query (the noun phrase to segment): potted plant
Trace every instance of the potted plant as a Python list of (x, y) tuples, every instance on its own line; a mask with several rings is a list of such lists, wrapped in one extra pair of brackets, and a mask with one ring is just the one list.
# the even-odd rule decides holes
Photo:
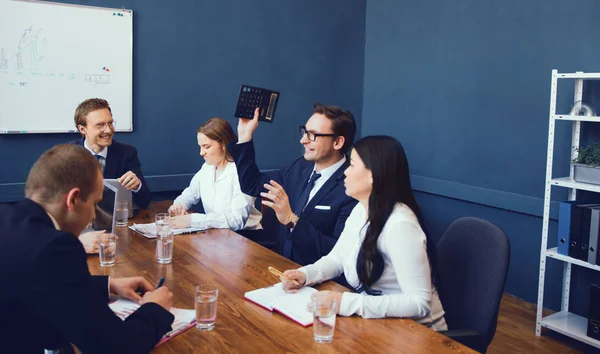
[(600, 141), (583, 148), (579, 148), (577, 158), (573, 160), (574, 170), (574, 181), (600, 185)]

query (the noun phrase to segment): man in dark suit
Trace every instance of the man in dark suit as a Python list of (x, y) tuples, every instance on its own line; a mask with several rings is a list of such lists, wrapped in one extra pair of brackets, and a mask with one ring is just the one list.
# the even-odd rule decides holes
[[(1, 353), (43, 353), (43, 349), (55, 349), (72, 342), (84, 353), (145, 353), (150, 351), (170, 328), (175, 317), (168, 311), (172, 304), (172, 293), (165, 287), (152, 291), (152, 286), (142, 277), (116, 279), (103, 276), (92, 277), (88, 270), (84, 248), (76, 237), (94, 216), (95, 204), (102, 199), (103, 186), (99, 163), (83, 148), (69, 143), (55, 147), (44, 153), (30, 170), (25, 189), (26, 199), (12, 206), (0, 205), (0, 278), (3, 284), (0, 294), (0, 333)], [(142, 306), (123, 322), (108, 307), (109, 292), (139, 302)]]
[(74, 117), (75, 125), (83, 137), (73, 143), (83, 146), (98, 159), (102, 166), (103, 175), (105, 179), (118, 179), (122, 185), (133, 192), (133, 200), (139, 208), (146, 208), (151, 201), (151, 194), (142, 174), (141, 165), (136, 148), (126, 144), (120, 143), (113, 139), (115, 131), (114, 122), (109, 104), (105, 99), (94, 98), (83, 101), (77, 108)]
[(333, 248), (356, 201), (346, 195), (343, 183), (343, 173), (348, 164), (345, 155), (352, 145), (356, 129), (354, 117), (350, 112), (333, 106), (327, 106), (317, 103), (314, 107), (313, 114), (304, 126), (300, 126), (301, 142), (305, 149), (304, 156), (298, 159), (288, 166), (276, 171), (261, 173), (256, 164), (252, 136), (258, 125), (258, 108), (253, 119), (240, 119), (238, 126), (238, 143), (227, 146), (236, 164), (242, 192), (249, 195), (267, 198), (261, 202), (275, 211), (278, 221), (286, 228), (276, 232), (277, 249), (280, 254), (302, 265), (313, 263), (326, 254)]
[[(115, 131), (111, 109), (107, 101), (98, 97), (86, 100), (79, 104), (74, 115), (75, 126), (83, 137), (71, 143), (85, 147), (89, 152), (97, 158), (101, 165), (104, 179), (116, 179), (133, 194), (133, 200), (139, 208), (146, 208), (151, 201), (151, 193), (146, 183), (141, 169), (141, 165), (136, 148), (126, 144), (120, 143), (113, 139)], [(99, 234), (105, 231), (84, 232), (79, 238), (88, 254), (98, 253), (97, 241)]]

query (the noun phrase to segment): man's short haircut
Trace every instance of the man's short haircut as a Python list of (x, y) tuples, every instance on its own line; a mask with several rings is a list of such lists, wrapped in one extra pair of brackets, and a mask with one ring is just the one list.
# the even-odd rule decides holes
[(52, 203), (58, 200), (74, 188), (79, 188), (81, 192), (81, 197), (85, 202), (96, 185), (99, 171), (101, 170), (100, 164), (92, 154), (83, 147), (73, 144), (60, 144), (43, 153), (30, 170), (27, 180), (25, 190), (25, 194), (26, 198), (30, 198), (35, 195), (36, 199), (42, 203)]
[(356, 124), (354, 116), (351, 112), (335, 106), (327, 106), (317, 102), (314, 106), (313, 113), (323, 114), (332, 121), (332, 127), (333, 133), (337, 136), (342, 136), (345, 138), (345, 142), (341, 150), (342, 154), (346, 154), (352, 146), (355, 137), (356, 129)]
[(79, 131), (79, 125), (87, 126), (87, 115), (92, 112), (98, 110), (104, 109), (108, 109), (112, 115), (112, 112), (108, 103), (106, 100), (99, 98), (92, 98), (84, 101), (79, 104), (75, 112), (74, 118), (75, 126)]

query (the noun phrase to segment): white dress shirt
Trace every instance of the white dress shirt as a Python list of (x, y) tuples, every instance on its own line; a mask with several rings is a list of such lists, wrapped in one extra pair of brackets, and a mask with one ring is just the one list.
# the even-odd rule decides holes
[[(384, 270), (381, 278), (372, 285), (372, 289), (382, 291), (381, 296), (372, 296), (365, 293), (343, 292), (340, 307), (340, 314), (347, 316), (357, 314), (365, 318), (402, 317), (411, 318), (424, 325), (438, 331), (447, 329), (444, 317), (444, 312), (436, 289), (432, 284), (426, 246), (426, 236), (422, 230), (417, 218), (410, 208), (397, 202), (376, 243), (384, 258)], [(299, 269), (307, 275), (306, 285), (310, 285), (334, 278), (343, 273), (351, 286), (358, 288), (360, 283), (356, 269), (357, 257), (367, 229), (367, 214), (362, 204), (358, 203), (346, 221), (343, 232), (331, 252), (313, 264)]]
[[(98, 153), (95, 153), (87, 144), (87, 139), (84, 139), (84, 146), (91, 154), (95, 156), (97, 155), (102, 156), (102, 157), (103, 158), (98, 160), (101, 166), (101, 171), (104, 175), (104, 172), (106, 165), (107, 154), (108, 150), (108, 146), (104, 147), (105, 148)], [(130, 190), (135, 193), (139, 192), (142, 187), (142, 183), (140, 179), (140, 183), (137, 189), (133, 190), (134, 189)]]
[[(306, 205), (307, 205), (320, 189), (327, 181), (337, 170), (339, 168), (344, 164), (346, 160), (346, 158), (344, 155), (341, 160), (330, 166), (320, 171), (321, 177), (315, 181), (313, 187), (310, 192)], [(314, 168), (313, 173), (317, 170)], [(310, 176), (309, 179), (310, 181)]]
[(205, 163), (192, 179), (190, 185), (175, 199), (174, 204), (182, 204), (187, 211), (201, 200), (206, 214), (195, 213), (191, 214), (192, 227), (223, 228), (229, 228), (235, 231), (243, 229), (252, 230), (263, 229), (260, 224), (261, 214), (254, 206), (255, 198), (242, 193), (239, 182), (235, 163), (229, 161), (221, 174), (215, 178), (215, 167)]

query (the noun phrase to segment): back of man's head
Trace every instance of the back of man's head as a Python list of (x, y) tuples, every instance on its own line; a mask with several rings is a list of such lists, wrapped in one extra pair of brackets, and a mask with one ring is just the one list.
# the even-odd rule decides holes
[(332, 130), (335, 135), (344, 137), (344, 144), (341, 150), (343, 154), (347, 153), (350, 149), (354, 141), (356, 130), (356, 124), (354, 116), (350, 111), (334, 106), (328, 106), (320, 103), (316, 103), (313, 108), (313, 113), (317, 113), (325, 115), (332, 123)]
[(56, 202), (74, 188), (79, 188), (80, 192), (80, 196), (84, 202), (95, 188), (100, 169), (100, 164), (84, 147), (72, 144), (58, 145), (43, 153), (31, 169), (28, 176), (25, 189), (25, 196), (42, 204), (51, 203)]

